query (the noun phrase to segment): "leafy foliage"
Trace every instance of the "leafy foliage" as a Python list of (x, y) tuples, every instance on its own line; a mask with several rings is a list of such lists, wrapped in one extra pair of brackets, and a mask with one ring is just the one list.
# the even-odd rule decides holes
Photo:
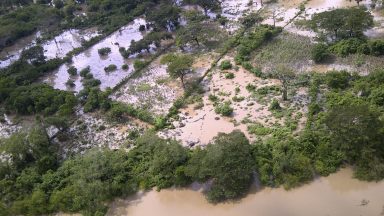
[(344, 38), (361, 37), (363, 36), (363, 32), (369, 28), (373, 27), (373, 17), (369, 11), (362, 7), (355, 7), (351, 8), (344, 8), (336, 9), (315, 14), (310, 22), (310, 25), (313, 30), (321, 33), (332, 38), (334, 40), (339, 40)]

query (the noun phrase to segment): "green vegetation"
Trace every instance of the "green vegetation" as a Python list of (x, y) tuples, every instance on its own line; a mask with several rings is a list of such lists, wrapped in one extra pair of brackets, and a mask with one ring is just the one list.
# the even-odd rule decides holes
[(315, 14), (312, 18), (309, 24), (311, 28), (315, 31), (320, 33), (322, 37), (330, 37), (334, 40), (338, 40), (348, 38), (359, 37), (363, 37), (363, 32), (369, 28), (373, 27), (373, 17), (370, 12), (363, 7), (355, 7), (346, 9), (344, 8), (327, 11)]
[(130, 67), (126, 64), (125, 63), (122, 67), (123, 70), (128, 70), (129, 68)]
[(186, 76), (194, 72), (192, 68), (191, 69), (194, 60), (192, 56), (186, 55), (172, 54), (168, 54), (161, 59), (161, 63), (163, 64), (167, 64), (168, 66), (167, 70), (171, 77), (174, 78), (179, 78), (181, 82), (184, 89), (186, 88), (185, 79)]
[(193, 43), (199, 47), (202, 45), (208, 46), (209, 42), (213, 42), (219, 38), (222, 34), (219, 29), (217, 24), (208, 20), (205, 16), (196, 11), (189, 11), (184, 14), (188, 23), (188, 25), (182, 27), (177, 30), (176, 39), (176, 45), (182, 49), (187, 45)]
[(144, 68), (145, 68), (145, 67), (148, 63), (146, 61), (136, 60), (134, 62), (134, 69), (136, 70), (140, 70)]
[(5, 47), (11, 45), (15, 43), (17, 39), (27, 36), (39, 29), (50, 29), (55, 28), (63, 18), (59, 11), (55, 8), (51, 8), (48, 6), (37, 4), (30, 4), (32, 5), (25, 6), (1, 16), (0, 23), (0, 51)]
[(105, 149), (96, 149), (69, 159), (62, 163), (59, 162), (56, 150), (47, 138), (44, 130), (37, 129), (30, 132), (29, 137), (22, 134), (17, 134), (6, 140), (1, 147), (3, 151), (11, 156), (13, 162), (7, 161), (0, 161), (1, 190), (1, 204), (9, 206), (8, 214), (13, 215), (17, 214), (40, 215), (59, 211), (71, 213), (80, 212), (86, 215), (103, 215), (107, 212), (106, 202), (116, 197), (132, 194), (140, 189), (149, 189), (153, 187), (160, 189), (173, 186), (184, 186), (196, 180), (204, 182), (213, 179), (212, 187), (207, 192), (208, 201), (216, 202), (241, 197), (247, 192), (252, 181), (253, 161), (251, 146), (243, 134), (239, 132), (233, 132), (229, 134), (220, 134), (211, 145), (204, 149), (198, 149), (190, 152), (175, 141), (161, 139), (152, 133), (145, 134), (136, 140), (134, 149), (128, 152), (123, 150), (113, 151)]
[(218, 202), (230, 199), (235, 199), (245, 195), (248, 190), (253, 179), (253, 165), (251, 145), (243, 133), (235, 131), (229, 134), (220, 134), (216, 137), (214, 142), (202, 150), (198, 149), (194, 151), (185, 169), (186, 176), (192, 176), (192, 179), (202, 182), (211, 179), (213, 180), (210, 188), (207, 192), (207, 199), (212, 202)]
[(111, 48), (107, 47), (99, 49), (98, 50), (99, 55), (104, 56), (109, 55), (107, 54), (111, 53)]
[(222, 103), (215, 105), (215, 111), (216, 113), (221, 115), (224, 116), (228, 116), (232, 115), (233, 111), (233, 109), (230, 105), (230, 102), (225, 102), (223, 103)]
[(113, 64), (110, 65), (104, 68), (104, 71), (108, 73), (108, 72), (112, 72), (116, 70), (117, 70), (117, 66)]
[(136, 42), (137, 41), (132, 41), (132, 42), (128, 50), (126, 50), (122, 51), (122, 53), (123, 57), (127, 58), (131, 55), (135, 54), (140, 53), (144, 50), (146, 50), (149, 54), (151, 46), (151, 45), (155, 45), (156, 47), (160, 47), (161, 40), (172, 39), (172, 34), (168, 32), (162, 31), (160, 32), (151, 32), (147, 34), (144, 38)]
[(220, 67), (221, 70), (227, 70), (232, 68), (232, 65), (230, 61), (229, 60), (225, 60), (221, 62)]
[(226, 80), (227, 79), (234, 79), (235, 78), (235, 74), (231, 72), (227, 73), (225, 75)]
[(330, 53), (328, 49), (328, 46), (322, 43), (320, 43), (313, 47), (311, 55), (312, 61), (313, 59), (316, 63), (320, 63), (323, 62), (329, 58), (330, 57)]
[(69, 67), (67, 71), (69, 75), (73, 76), (77, 75), (77, 68), (73, 66)]
[(206, 16), (208, 12), (210, 10), (216, 10), (220, 8), (220, 2), (217, 0), (186, 0), (182, 2), (185, 4), (198, 5), (202, 7), (204, 10)]
[(270, 40), (279, 33), (282, 32), (280, 28), (265, 25), (261, 25), (257, 27), (256, 28), (256, 29), (240, 39), (240, 44), (238, 47), (238, 52), (235, 59), (236, 63), (240, 64), (245, 61), (249, 61), (251, 53), (258, 48), (265, 42)]
[(338, 42), (334, 44), (329, 47), (329, 50), (335, 54), (342, 57), (345, 57), (351, 54), (357, 54), (355, 53), (369, 55), (380, 56), (384, 55), (384, 40), (372, 40), (366, 41), (361, 39), (355, 38), (351, 38), (349, 39), (345, 39)]
[[(232, 116), (234, 111), (231, 101), (236, 105), (243, 100), (247, 107), (240, 108), (251, 109), (255, 102), (247, 99), (255, 99), (262, 104), (256, 111), (264, 110), (267, 105), (272, 115), (255, 120), (250, 114), (242, 120), (255, 141), (251, 143), (241, 131), (225, 134), (220, 133), (208, 145), (191, 148), (184, 147), (176, 140), (159, 138), (155, 132), (165, 128), (173, 129), (172, 120), (182, 120), (177, 111), (187, 104), (195, 104), (195, 109), (203, 106), (204, 89), (199, 83), (205, 77), (194, 80), (192, 67), (195, 56), (216, 45), (223, 36), (218, 23), (224, 24), (228, 21), (219, 15), (215, 20), (207, 18), (207, 12), (219, 9), (220, 2), (215, 0), (186, 0), (181, 4), (197, 4), (204, 9), (205, 15), (196, 11), (181, 12), (181, 8), (170, 0), (129, 1), (125, 0), (54, 0), (52, 6), (46, 1), (2, 1), (0, 13), (0, 49), (13, 43), (19, 38), (45, 28), (54, 32), (69, 28), (84, 28), (99, 25), (102, 33), (107, 34), (144, 14), (149, 24), (138, 27), (140, 31), (147, 31), (142, 40), (134, 41), (128, 49), (121, 47), (120, 52), (126, 58), (136, 54), (145, 60), (134, 60), (135, 73), (145, 68), (162, 52), (147, 58), (141, 53), (161, 46), (163, 40), (173, 39), (177, 47), (170, 45), (172, 52), (161, 59), (171, 78), (180, 80), (185, 91), (183, 96), (174, 102), (168, 113), (161, 115), (134, 104), (126, 104), (112, 101), (112, 89), (100, 90), (101, 81), (94, 78), (89, 66), (84, 68), (69, 67), (67, 71), (71, 78), (65, 83), (69, 87), (75, 87), (74, 78), (78, 73), (84, 88), (76, 96), (70, 92), (57, 90), (50, 86), (37, 83), (42, 77), (64, 63), (70, 64), (70, 55), (64, 59), (47, 60), (42, 46), (37, 45), (22, 51), (20, 59), (9, 67), (0, 70), (0, 114), (14, 114), (16, 119), (26, 115), (33, 117), (29, 128), (0, 141), (0, 215), (50, 215), (56, 212), (79, 213), (86, 215), (105, 215), (110, 202), (116, 198), (129, 196), (140, 190), (161, 189), (173, 187), (185, 187), (194, 182), (204, 183), (209, 186), (204, 192), (208, 200), (213, 203), (241, 198), (246, 194), (256, 176), (263, 186), (294, 188), (312, 180), (317, 176), (326, 176), (346, 165), (353, 167), (356, 178), (376, 182), (384, 178), (384, 70), (371, 71), (365, 76), (345, 71), (331, 71), (321, 74), (298, 74), (299, 70), (310, 58), (317, 63), (324, 63), (336, 56), (346, 57), (351, 54), (384, 56), (384, 40), (368, 40), (362, 33), (373, 26), (372, 15), (363, 8), (338, 9), (317, 14), (309, 21), (310, 27), (319, 34), (320, 43), (314, 44), (307, 38), (282, 32), (282, 28), (258, 24), (263, 18), (256, 12), (241, 19), (242, 28), (211, 56), (215, 59), (207, 72), (208, 78), (213, 69), (220, 68), (225, 79), (233, 79), (236, 74), (224, 70), (236, 69), (226, 54), (236, 47), (235, 63), (261, 79), (246, 86), (251, 96), (241, 96), (243, 86), (235, 83), (234, 91), (225, 92), (219, 89), (217, 95), (211, 94), (207, 97), (213, 104), (215, 113), (222, 116)], [(72, 130), (75, 109), (105, 116), (108, 124), (125, 125), (132, 120), (145, 122), (149, 129), (145, 132), (135, 128), (127, 136), (129, 140), (118, 150), (100, 149), (96, 148), (77, 154), (63, 150), (62, 134)], [(309, 99), (300, 95), (291, 96), (295, 85), (309, 91)], [(136, 90), (141, 93), (154, 91), (152, 82), (139, 85)], [(96, 124), (89, 127), (112, 134), (108, 126)], [(108, 47), (97, 50), (100, 55), (108, 55), (112, 50)], [(118, 69), (117, 65), (110, 65), (103, 69), (109, 73)], [(279, 79), (279, 85), (271, 85), (267, 78)], [(180, 18), (185, 18), (187, 25), (179, 26)], [(124, 71), (129, 69), (127, 64), (120, 66)], [(239, 125), (235, 118), (230, 119), (235, 126)], [(183, 54), (187, 46), (191, 54)], [(58, 132), (51, 135), (53, 126)], [(102, 37), (85, 44), (90, 45)], [(304, 129), (302, 124), (303, 120), (307, 120)], [(302, 114), (308, 109), (305, 118)]]

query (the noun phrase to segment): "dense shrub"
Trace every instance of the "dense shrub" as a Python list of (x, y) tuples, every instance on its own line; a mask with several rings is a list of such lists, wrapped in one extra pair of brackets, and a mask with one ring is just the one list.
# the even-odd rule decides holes
[(135, 60), (134, 63), (134, 69), (136, 70), (140, 70), (144, 68), (145, 66), (146, 68), (147, 62), (145, 61)]
[(186, 175), (198, 181), (212, 180), (212, 185), (206, 194), (209, 201), (214, 203), (230, 199), (235, 199), (244, 195), (249, 189), (252, 179), (253, 165), (251, 145), (243, 133), (239, 131), (235, 131), (229, 134), (219, 134), (213, 143), (207, 146), (207, 148), (203, 150), (198, 149), (194, 151), (185, 169)]
[(81, 70), (79, 74), (80, 74), (81, 77), (86, 77), (89, 73), (90, 75), (90, 67), (89, 66)]
[(69, 75), (73, 76), (77, 75), (77, 68), (73, 66), (69, 67), (67, 71)]
[(384, 40), (372, 40), (368, 42), (368, 46), (369, 48), (370, 54), (377, 56), (379, 56), (384, 55)]
[(110, 65), (104, 68), (104, 71), (107, 72), (112, 72), (116, 70), (117, 70), (117, 66), (113, 64)]
[(226, 79), (234, 79), (235, 78), (235, 74), (231, 72), (230, 73), (226, 73), (225, 76)]
[(329, 87), (335, 89), (344, 89), (348, 87), (351, 76), (348, 72), (344, 71), (339, 72), (337, 71), (331, 71), (333, 72), (328, 72), (326, 75), (326, 81)]
[(230, 102), (223, 102), (225, 103), (218, 104), (216, 105), (215, 110), (216, 113), (224, 116), (228, 116), (232, 115), (233, 111), (233, 109), (230, 105)]
[(98, 51), (99, 55), (100, 55), (104, 56), (109, 54), (110, 52), (111, 54), (111, 48), (107, 47), (103, 48), (98, 49)]
[(325, 44), (319, 43), (321, 44), (316, 44), (313, 48), (311, 54), (311, 58), (317, 63), (323, 62), (324, 61), (328, 59), (330, 55), (330, 53), (328, 49), (328, 46)]
[(72, 113), (73, 109), (76, 104), (76, 99), (73, 94), (63, 91), (54, 89), (50, 86), (42, 84), (33, 84), (35, 85), (25, 86), (19, 87), (13, 90), (9, 97), (6, 101), (6, 107), (9, 111), (24, 115), (34, 114), (41, 113), (45, 115), (51, 115), (59, 111), (65, 113)]
[(359, 48), (365, 44), (365, 42), (359, 39), (355, 38), (351, 38), (349, 39), (341, 40), (330, 47), (330, 50), (337, 55), (344, 57), (350, 54), (354, 54), (361, 50), (364, 50), (361, 48)]
[(274, 110), (272, 111), (277, 110), (281, 110), (281, 107), (278, 101), (279, 100), (273, 99), (269, 108), (269, 110)]
[(221, 62), (220, 66), (221, 70), (227, 70), (232, 68), (232, 65), (230, 61), (229, 60), (225, 60)]
[(240, 64), (245, 61), (249, 61), (250, 56), (251, 52), (255, 50), (260, 47), (263, 43), (269, 40), (270, 40), (280, 32), (281, 32), (281, 29), (270, 26), (264, 25), (260, 25), (262, 26), (259, 26), (252, 32), (240, 39), (240, 44), (237, 51), (237, 56), (236, 54), (235, 60), (237, 64)]

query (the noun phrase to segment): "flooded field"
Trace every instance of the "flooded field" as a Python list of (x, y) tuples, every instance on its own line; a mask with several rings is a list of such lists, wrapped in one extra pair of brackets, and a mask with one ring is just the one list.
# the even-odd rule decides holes
[(112, 99), (118, 101), (128, 104), (132, 104), (138, 108), (147, 109), (153, 112), (157, 115), (165, 115), (175, 100), (183, 94), (183, 91), (181, 86), (178, 82), (174, 80), (168, 75), (166, 66), (160, 64), (158, 59), (150, 65), (140, 76), (141, 77), (131, 79), (115, 93), (112, 95)]
[(128, 215), (133, 216), (155, 215), (162, 216), (177, 216), (181, 215), (188, 216), (204, 215), (215, 216), (234, 216), (238, 215), (245, 216), (326, 216), (379, 216), (384, 215), (384, 181), (378, 182), (363, 182), (352, 178), (352, 171), (349, 167), (327, 177), (322, 177), (307, 185), (288, 191), (281, 188), (257, 188), (256, 186), (248, 196), (238, 201), (214, 205), (208, 203), (202, 193), (195, 189), (173, 189), (163, 190), (160, 192), (152, 191), (140, 194), (124, 200), (114, 201), (107, 215), (122, 216)]
[(101, 148), (118, 149), (129, 148), (130, 134), (135, 133), (139, 134), (149, 127), (149, 126), (141, 122), (134, 120), (129, 120), (123, 123), (112, 123), (107, 120), (105, 115), (101, 115), (98, 113), (84, 113), (80, 110), (77, 114), (77, 119), (71, 126), (65, 136), (69, 136), (73, 138), (68, 140), (59, 136), (56, 141), (60, 144), (62, 152), (64, 156), (69, 154), (83, 152), (86, 150), (96, 147)]
[[(70, 77), (67, 71), (69, 67), (73, 66), (77, 68), (79, 71), (89, 66), (94, 77), (95, 78), (101, 80), (101, 89), (105, 89), (108, 87), (113, 87), (117, 84), (124, 78), (134, 71), (132, 59), (124, 59), (119, 51), (119, 47), (129, 48), (132, 40), (137, 41), (143, 38), (143, 33), (139, 31), (139, 26), (147, 24), (143, 18), (138, 18), (131, 23), (117, 31), (92, 47), (73, 57), (72, 63), (63, 65), (49, 77), (44, 81), (52, 85), (57, 89), (68, 90), (79, 92), (82, 88), (81, 78), (79, 76), (75, 77)], [(111, 52), (108, 55), (102, 56), (97, 51), (102, 48), (110, 48)], [(112, 64), (117, 65), (117, 70), (110, 72), (105, 72), (104, 68)], [(69, 79), (74, 79), (75, 87), (71, 88), (65, 85)], [(129, 66), (129, 70), (123, 70), (122, 67), (125, 63)]]
[[(207, 78), (203, 83), (209, 90), (204, 94), (201, 104), (193, 104), (181, 110), (179, 115), (180, 119), (172, 123), (175, 129), (166, 130), (159, 133), (160, 136), (180, 140), (185, 146), (206, 145), (219, 133), (229, 133), (237, 129), (242, 131), (252, 141), (256, 137), (248, 132), (248, 127), (249, 123), (255, 123), (270, 127), (278, 125), (284, 125), (284, 118), (276, 119), (269, 110), (269, 104), (274, 99), (282, 100), (280, 93), (276, 94), (271, 94), (266, 97), (261, 98), (256, 96), (247, 89), (249, 85), (253, 85), (257, 90), (269, 86), (280, 86), (279, 80), (268, 79), (264, 80), (257, 77), (241, 68), (237, 70), (231, 70), (225, 71), (215, 70), (210, 78)], [(215, 112), (214, 102), (209, 99), (214, 94), (218, 99), (220, 103), (225, 102), (230, 102), (234, 110), (230, 117), (223, 117)], [(296, 110), (304, 112), (308, 102), (306, 91), (298, 91), (293, 98), (293, 103), (287, 103), (287, 106)], [(225, 73), (234, 73), (235, 77), (232, 79), (225, 79)]]
[(14, 62), (19, 59), (22, 51), (36, 45), (41, 45), (44, 50), (44, 54), (47, 60), (55, 58), (60, 58), (65, 57), (66, 54), (76, 48), (81, 47), (83, 41), (87, 41), (96, 36), (99, 35), (95, 29), (79, 30), (74, 29), (70, 29), (51, 39), (46, 41), (41, 44), (36, 41), (41, 36), (39, 32), (27, 37), (20, 39), (15, 45), (5, 48), (0, 54), (0, 69), (8, 66)]

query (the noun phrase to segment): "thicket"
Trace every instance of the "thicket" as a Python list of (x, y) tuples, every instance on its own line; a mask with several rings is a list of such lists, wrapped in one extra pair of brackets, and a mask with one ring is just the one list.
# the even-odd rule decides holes
[[(33, 55), (26, 55), (6, 69), (0, 70), (0, 102), (7, 112), (20, 114), (23, 115), (38, 114), (51, 115), (57, 112), (68, 115), (71, 114), (77, 103), (75, 96), (71, 93), (55, 89), (45, 84), (33, 84), (38, 78), (54, 69), (64, 62), (59, 59), (54, 59), (47, 61), (40, 57), (45, 55), (38, 52), (33, 52)], [(40, 59), (37, 61), (30, 61), (33, 60)], [(37, 49), (41, 52), (43, 50)]]
[(136, 140), (134, 148), (128, 152), (123, 150), (113, 151), (105, 149), (94, 149), (83, 155), (79, 155), (60, 163), (55, 145), (47, 137), (44, 130), (37, 129), (27, 134), (17, 134), (6, 140), (1, 147), (3, 154), (8, 155), (10, 159), (0, 161), (0, 192), (1, 196), (0, 205), (4, 210), (2, 215), (38, 215), (51, 213), (59, 211), (72, 213), (80, 212), (86, 215), (104, 215), (107, 210), (106, 203), (116, 197), (130, 195), (141, 189), (150, 189), (154, 187), (158, 189), (167, 188), (173, 186), (185, 186), (194, 181), (205, 182), (212, 179), (212, 186), (206, 191), (207, 197), (211, 202), (215, 202), (242, 197), (248, 190), (253, 178), (252, 172), (253, 168), (251, 146), (245, 136), (239, 132), (234, 132), (230, 134), (220, 134), (214, 143), (205, 149), (189, 150), (183, 147), (177, 141), (160, 139), (152, 133), (145, 134)]
[(250, 32), (240, 39), (240, 43), (237, 49), (237, 54), (235, 58), (236, 63), (239, 64), (250, 60), (250, 56), (252, 52), (261, 46), (265, 42), (272, 39), (274, 37), (279, 33), (280, 33), (282, 29), (278, 27), (276, 27), (265, 25), (261, 25), (257, 27), (256, 26), (255, 30)]
[(319, 39), (325, 42), (315, 46), (312, 51), (312, 59), (317, 62), (325, 61), (328, 58), (330, 53), (332, 53), (338, 56), (345, 57), (351, 54), (361, 54), (379, 56), (384, 55), (384, 40), (380, 39), (368, 39), (364, 36), (363, 32), (373, 26), (373, 17), (370, 12), (365, 9), (360, 7), (361, 8), (337, 9), (319, 13), (314, 15), (308, 24), (312, 29), (318, 33)]

